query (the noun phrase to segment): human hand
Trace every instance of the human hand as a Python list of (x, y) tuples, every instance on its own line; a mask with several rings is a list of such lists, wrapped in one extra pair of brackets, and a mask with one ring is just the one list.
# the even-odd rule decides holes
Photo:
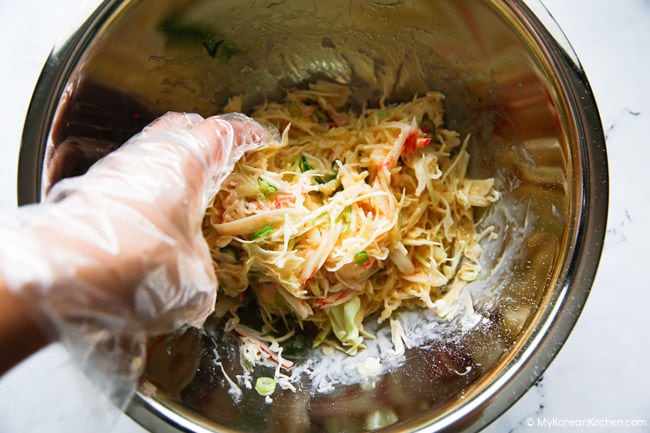
[(83, 352), (106, 355), (128, 376), (128, 384), (140, 373), (145, 336), (169, 332), (186, 323), (199, 326), (213, 309), (217, 284), (209, 253), (201, 232), (203, 213), (221, 183), (244, 152), (260, 147), (273, 138), (269, 132), (252, 120), (242, 115), (217, 116), (206, 119), (194, 114), (169, 113), (151, 124), (121, 147), (93, 165), (85, 175), (61, 181), (53, 187), (43, 204), (20, 208), (18, 214), (0, 221), (0, 240), (11, 247), (0, 251), (0, 276), (10, 290), (23, 298), (56, 328), (59, 336)]

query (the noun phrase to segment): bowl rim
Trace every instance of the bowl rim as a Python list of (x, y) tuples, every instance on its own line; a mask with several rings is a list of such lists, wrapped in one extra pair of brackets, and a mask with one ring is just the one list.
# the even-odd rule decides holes
[[(583, 180), (577, 226), (573, 238), (572, 251), (553, 307), (548, 310), (524, 346), (513, 356), (512, 361), (482, 392), (445, 416), (414, 427), (412, 431), (427, 432), (443, 430), (464, 431), (476, 431), (488, 425), (515, 404), (539, 379), (563, 346), (577, 322), (593, 284), (602, 252), (606, 229), (609, 195), (609, 178), (605, 138), (595, 98), (581, 64), (567, 39), (550, 13), (540, 0), (488, 0), (503, 5), (531, 34), (535, 33), (538, 46), (545, 47), (545, 60), (552, 69), (563, 89), (572, 89), (557, 97), (565, 99), (567, 109), (573, 116), (577, 145), (582, 151), (580, 165)], [(68, 81), (85, 50), (99, 32), (108, 18), (134, 0), (106, 0), (99, 5), (80, 26), (64, 35), (52, 51), (39, 77), (25, 119), (18, 165), (18, 205), (40, 202), (42, 195), (42, 168), (46, 157), (45, 151), (56, 107)], [(162, 432), (194, 431), (199, 432), (208, 431), (154, 399), (137, 392), (125, 412), (145, 428)], [(470, 414), (476, 416), (467, 424)]]

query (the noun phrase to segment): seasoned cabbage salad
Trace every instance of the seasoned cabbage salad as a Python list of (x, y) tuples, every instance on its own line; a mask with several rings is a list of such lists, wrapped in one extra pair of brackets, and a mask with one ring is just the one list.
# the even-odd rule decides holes
[[(292, 367), (290, 352), (308, 347), (357, 355), (374, 335), (366, 330), (368, 321), (385, 322), (395, 334), (400, 333), (399, 310), (430, 309), (443, 319), (458, 311), (462, 288), (479, 277), (482, 243), (497, 235), (491, 228), (476, 231), (475, 208), (485, 208), (499, 199), (493, 179), (468, 179), (468, 138), (443, 127), (443, 94), (431, 91), (406, 103), (362, 109), (359, 114), (349, 109), (351, 93), (348, 87), (319, 81), (306, 90), (290, 91), (281, 103), (267, 103), (255, 108), (250, 116), (277, 126), (282, 138), (255, 152), (246, 153), (234, 168), (207, 211), (203, 226), (219, 281), (216, 315), (227, 318), (227, 328), (240, 336), (242, 364), (249, 371), (258, 362), (269, 362), (286, 371)], [(400, 349), (399, 335), (392, 336), (396, 352)], [(236, 98), (230, 108), (238, 110)]]

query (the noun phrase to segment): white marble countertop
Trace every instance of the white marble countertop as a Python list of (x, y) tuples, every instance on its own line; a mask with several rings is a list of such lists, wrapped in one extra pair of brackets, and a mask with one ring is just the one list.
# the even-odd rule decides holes
[[(647, 369), (650, 352), (650, 318), (650, 266), (645, 261), (649, 254), (646, 228), (650, 217), (650, 120), (650, 71), (650, 2), (646, 0), (544, 0), (566, 34), (582, 62), (596, 97), (606, 135), (610, 170), (610, 203), (607, 236), (599, 272), (585, 308), (565, 346), (538, 382), (513, 406), (484, 431), (491, 432), (526, 432), (575, 428), (581, 431), (650, 431), (650, 374)], [(3, 57), (0, 79), (4, 87), (0, 101), (0, 212), (16, 206), (16, 170), (22, 125), (33, 88), (50, 49), (62, 31), (61, 22), (70, 22), (72, 11), (79, 11), (79, 0), (22, 0), (18, 2), (0, 1), (0, 51)], [(84, 405), (84, 399), (69, 382), (77, 380), (65, 352), (57, 345), (52, 344), (0, 379), (0, 432), (58, 432), (97, 431), (91, 420), (96, 414)], [(115, 432), (135, 433), (144, 431), (126, 416), (121, 416), (113, 428)]]

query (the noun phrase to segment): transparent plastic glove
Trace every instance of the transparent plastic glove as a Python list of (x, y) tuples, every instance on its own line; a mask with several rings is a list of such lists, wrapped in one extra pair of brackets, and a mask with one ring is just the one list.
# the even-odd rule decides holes
[(201, 325), (214, 307), (217, 284), (208, 249), (200, 230), (205, 208), (237, 161), (246, 151), (260, 147), (273, 138), (271, 133), (249, 118), (236, 114), (207, 118), (192, 114), (168, 113), (151, 124), (121, 147), (93, 165), (84, 176), (64, 180), (55, 185), (42, 204), (23, 207), (0, 220), (0, 274), (10, 290), (24, 298), (68, 346), (84, 368), (115, 403), (124, 407), (132, 395), (143, 367), (146, 336), (173, 331), (184, 324)]

